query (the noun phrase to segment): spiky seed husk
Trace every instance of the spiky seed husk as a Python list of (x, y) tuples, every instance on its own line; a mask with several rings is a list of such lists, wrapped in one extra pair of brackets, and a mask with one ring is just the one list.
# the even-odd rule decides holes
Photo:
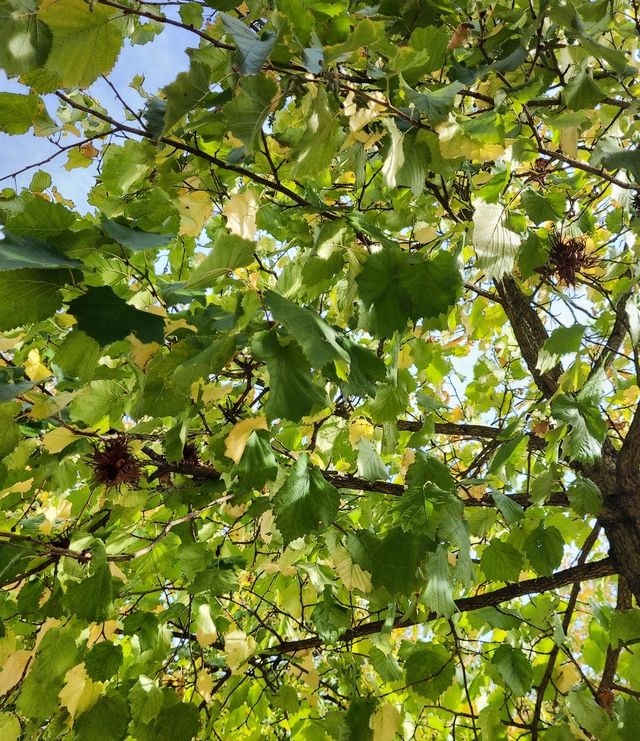
[(139, 462), (131, 452), (125, 438), (120, 436), (106, 442), (102, 448), (95, 447), (91, 457), (96, 481), (104, 484), (108, 488), (118, 487), (123, 484), (134, 485), (139, 482), (141, 475)]

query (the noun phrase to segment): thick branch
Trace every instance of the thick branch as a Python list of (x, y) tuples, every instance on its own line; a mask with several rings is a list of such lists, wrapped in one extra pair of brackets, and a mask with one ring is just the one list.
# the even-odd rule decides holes
[(561, 366), (557, 365), (546, 373), (542, 373), (537, 369), (538, 355), (543, 345), (548, 338), (548, 334), (541, 320), (529, 299), (522, 291), (513, 277), (506, 275), (500, 280), (496, 280), (496, 288), (503, 302), (503, 307), (511, 324), (523, 358), (533, 377), (536, 384), (545, 397), (552, 397), (558, 389), (558, 381), (562, 371)]

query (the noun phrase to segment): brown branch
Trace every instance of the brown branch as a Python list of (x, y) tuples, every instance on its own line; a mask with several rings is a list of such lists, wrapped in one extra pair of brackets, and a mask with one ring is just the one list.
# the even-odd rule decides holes
[(558, 382), (563, 369), (559, 364), (545, 373), (541, 373), (537, 368), (538, 356), (543, 345), (548, 338), (548, 333), (531, 302), (530, 298), (522, 291), (513, 277), (506, 274), (502, 279), (496, 281), (496, 288), (503, 302), (503, 308), (510, 322), (523, 358), (536, 384), (545, 397), (552, 397), (558, 389)]
[[(613, 558), (607, 558), (567, 569), (550, 576), (534, 578), (493, 591), (455, 600), (459, 612), (468, 612), (487, 607), (495, 606), (526, 595), (539, 594), (557, 589), (579, 581), (585, 581), (613, 575), (617, 573)], [(273, 655), (287, 654), (323, 647), (322, 638), (315, 636), (303, 639), (286, 641), (269, 648), (261, 650), (260, 654)], [(363, 624), (345, 631), (339, 639), (339, 643), (348, 643), (361, 638), (381, 632), (385, 621), (381, 620)], [(418, 620), (397, 618), (392, 629), (404, 629), (437, 619), (438, 615), (433, 612)]]
[[(537, 689), (536, 701), (531, 726), (531, 741), (538, 741), (538, 728), (540, 721), (545, 692), (551, 679), (560, 648), (557, 644), (551, 649), (544, 675)], [(563, 617), (562, 624), (563, 631), (566, 637), (571, 622), (581, 587), (581, 581), (576, 581), (573, 586)], [(578, 564), (583, 565), (601, 533), (601, 525), (597, 524), (588, 535), (578, 557)]]

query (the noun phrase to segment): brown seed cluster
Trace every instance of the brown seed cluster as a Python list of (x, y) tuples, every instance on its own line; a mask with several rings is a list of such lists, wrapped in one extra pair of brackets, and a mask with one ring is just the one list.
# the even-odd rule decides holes
[(595, 256), (586, 253), (587, 240), (585, 236), (575, 237), (563, 237), (559, 231), (553, 231), (549, 237), (549, 244), (550, 248), (547, 263), (537, 271), (547, 276), (554, 275), (560, 283), (575, 287), (577, 275), (585, 270), (597, 266), (599, 259)]
[(95, 447), (91, 457), (96, 481), (104, 484), (108, 488), (118, 487), (123, 484), (134, 485), (140, 481), (141, 473), (139, 462), (131, 452), (125, 437), (119, 436), (106, 442), (102, 448)]

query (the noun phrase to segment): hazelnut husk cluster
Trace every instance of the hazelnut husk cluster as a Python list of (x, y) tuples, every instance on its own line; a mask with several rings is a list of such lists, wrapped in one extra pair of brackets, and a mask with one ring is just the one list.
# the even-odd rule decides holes
[(108, 488), (118, 487), (124, 484), (135, 485), (139, 482), (141, 475), (140, 462), (132, 453), (126, 440), (122, 435), (108, 441), (101, 447), (94, 446), (94, 451), (91, 457), (91, 465), (94, 471), (96, 482), (104, 484)]
[(563, 237), (560, 232), (554, 231), (549, 236), (549, 253), (547, 262), (536, 271), (548, 277), (552, 275), (556, 277), (559, 282), (575, 288), (577, 276), (585, 270), (595, 267), (599, 261), (599, 257), (586, 253), (587, 238), (583, 236), (574, 237), (570, 236)]

